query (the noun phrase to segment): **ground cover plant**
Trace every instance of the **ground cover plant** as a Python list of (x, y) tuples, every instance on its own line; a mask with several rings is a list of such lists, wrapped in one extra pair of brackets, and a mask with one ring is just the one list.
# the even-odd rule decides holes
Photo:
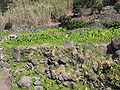
[[(8, 47), (12, 48), (10, 47), (21, 46), (27, 46), (36, 45), (34, 44), (39, 45), (43, 43), (48, 43), (53, 46), (56, 45), (54, 46), (62, 45), (62, 44), (65, 40), (69, 40), (72, 41), (77, 44), (82, 43), (90, 43), (88, 42), (97, 43), (101, 43), (108, 42), (113, 38), (120, 35), (120, 29), (97, 29), (99, 30), (91, 29), (84, 29), (84, 32), (78, 32), (80, 33), (73, 31), (75, 30), (71, 31), (67, 31), (66, 29), (58, 28), (60, 29), (46, 30), (33, 32), (29, 31), (31, 32), (22, 32), (20, 33), (24, 35), (21, 37), (5, 40), (2, 44), (2, 46)], [(78, 31), (80, 31), (79, 28)]]

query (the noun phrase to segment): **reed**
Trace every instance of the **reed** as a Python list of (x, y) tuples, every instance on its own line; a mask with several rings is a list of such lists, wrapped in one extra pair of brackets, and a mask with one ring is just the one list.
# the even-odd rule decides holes
[(37, 1), (33, 0), (34, 1), (26, 0), (18, 0), (20, 1), (13, 0), (13, 4), (12, 4), (10, 9), (3, 14), (5, 15), (0, 15), (0, 25), (4, 25), (6, 22), (10, 21), (12, 22), (14, 26), (19, 25), (48, 25), (52, 22), (51, 21), (52, 16), (53, 18), (57, 18), (64, 14), (67, 14), (70, 10), (72, 8), (73, 0), (35, 0)]

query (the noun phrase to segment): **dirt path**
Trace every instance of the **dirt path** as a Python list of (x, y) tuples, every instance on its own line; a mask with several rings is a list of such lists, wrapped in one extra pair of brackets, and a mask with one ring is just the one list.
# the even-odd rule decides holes
[(6, 76), (2, 76), (4, 77), (0, 78), (0, 90), (10, 90), (9, 83), (8, 85), (8, 80)]

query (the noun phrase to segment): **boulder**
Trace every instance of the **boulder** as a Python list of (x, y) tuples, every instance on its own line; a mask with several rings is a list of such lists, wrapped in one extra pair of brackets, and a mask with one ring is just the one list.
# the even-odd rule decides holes
[(76, 88), (78, 86), (74, 83), (71, 83), (70, 85), (72, 89)]
[(120, 36), (116, 37), (112, 40), (112, 43), (114, 47), (116, 50), (120, 50)]
[(63, 42), (63, 45), (66, 47), (74, 47), (74, 43), (71, 41), (67, 40)]
[(22, 77), (21, 77), (20, 81), (18, 83), (19, 87), (24, 88), (26, 88), (30, 86), (32, 82), (31, 78), (32, 79), (30, 76), (24, 76)]
[(69, 60), (69, 58), (65, 57), (61, 57), (58, 62), (60, 64), (66, 64)]
[(20, 49), (19, 51), (18, 47), (14, 48), (11, 52), (12, 52), (12, 55), (15, 61), (18, 62), (19, 62), (21, 58)]
[(34, 90), (44, 90), (42, 86), (36, 86), (35, 85)]

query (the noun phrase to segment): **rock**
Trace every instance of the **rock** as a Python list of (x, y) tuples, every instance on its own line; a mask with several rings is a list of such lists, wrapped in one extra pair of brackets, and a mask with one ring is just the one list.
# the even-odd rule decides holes
[(72, 89), (76, 88), (78, 86), (74, 83), (71, 83), (70, 85)]
[(65, 80), (63, 78), (60, 74), (58, 77), (58, 80), (63, 81)]
[(55, 80), (56, 78), (56, 74), (52, 71), (50, 71), (51, 75), (51, 79)]
[(59, 84), (62, 82), (58, 80), (57, 81), (56, 79), (56, 83)]
[(67, 40), (63, 42), (63, 45), (66, 47), (71, 47), (69, 48), (74, 47), (74, 43), (71, 41)]
[(0, 61), (0, 68), (4, 68), (6, 65), (4, 61)]
[(21, 77), (20, 81), (18, 83), (19, 87), (24, 88), (26, 88), (30, 86), (32, 82), (31, 78), (32, 80), (32, 78), (28, 76), (24, 76), (22, 77)]
[(0, 46), (0, 59), (2, 60), (4, 58), (3, 51), (3, 47)]
[(34, 79), (37, 81), (40, 81), (40, 77), (35, 76), (31, 78)]
[(116, 50), (120, 50), (120, 36), (116, 37), (112, 40), (112, 43), (114, 47)]
[(33, 66), (31, 63), (29, 63), (24, 66), (30, 70), (33, 70), (34, 67)]
[(36, 86), (35, 85), (34, 90), (43, 90), (45, 89), (41, 86)]
[(95, 72), (99, 71), (98, 70), (98, 63), (93, 63), (92, 67)]
[(68, 87), (69, 83), (68, 81), (64, 82), (63, 81), (63, 86)]
[(106, 6), (105, 8), (104, 6), (101, 12), (101, 14), (109, 14), (116, 13), (116, 11), (113, 6)]
[[(120, 60), (120, 50), (118, 50), (114, 53), (118, 56), (115, 57), (119, 60)], [(119, 63), (119, 62), (118, 61), (118, 63)]]
[(40, 80), (39, 82), (38, 80), (34, 82), (34, 86), (39, 86), (40, 84)]
[(66, 64), (68, 62), (69, 58), (65, 57), (61, 57), (58, 62), (60, 64)]
[(81, 73), (83, 72), (76, 72), (76, 74), (78, 77), (84, 74)]
[(115, 52), (117, 56), (120, 56), (120, 50), (118, 50)]
[(19, 62), (21, 58), (19, 57), (21, 57), (20, 50), (19, 51), (18, 47), (14, 48), (11, 52), (12, 52), (12, 55), (15, 61), (18, 62)]
[(56, 74), (50, 69), (46, 69), (45, 72), (46, 72), (46, 76), (51, 79), (55, 80), (56, 78)]
[(69, 75), (63, 71), (60, 72), (60, 73), (62, 77), (64, 80), (65, 81), (71, 81), (72, 80), (70, 76), (71, 75)]
[(36, 60), (29, 59), (28, 62), (29, 60), (29, 64), (30, 63), (34, 66), (38, 65), (40, 63)]

